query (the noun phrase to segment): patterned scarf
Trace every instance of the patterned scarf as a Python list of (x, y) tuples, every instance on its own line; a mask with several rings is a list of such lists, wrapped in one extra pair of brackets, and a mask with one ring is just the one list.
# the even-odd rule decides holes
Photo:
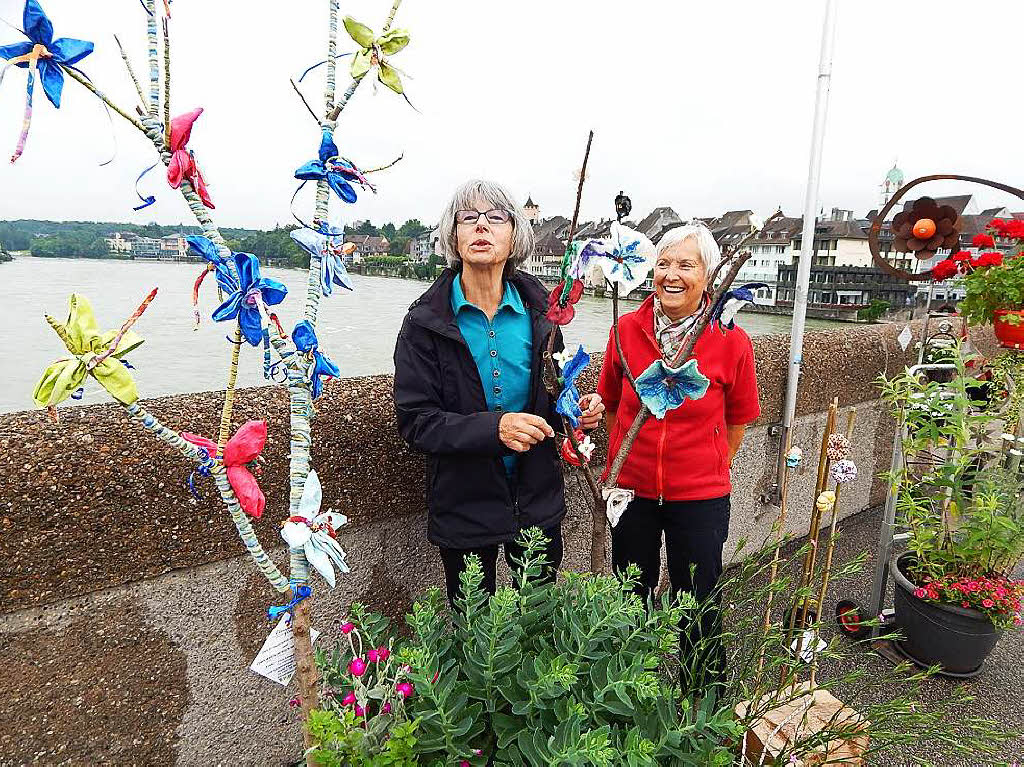
[(671, 361), (679, 351), (687, 333), (697, 320), (707, 301), (707, 296), (705, 295), (696, 311), (692, 314), (678, 320), (673, 320), (664, 313), (661, 307), (660, 301), (655, 295), (654, 302), (654, 325), (655, 337), (665, 359)]

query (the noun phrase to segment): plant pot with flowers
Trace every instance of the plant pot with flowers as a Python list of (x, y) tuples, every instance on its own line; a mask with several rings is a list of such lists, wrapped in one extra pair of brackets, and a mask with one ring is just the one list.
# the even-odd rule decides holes
[[(977, 255), (964, 251), (957, 252), (935, 266), (932, 271), (933, 279), (948, 279), (960, 273), (965, 289), (965, 297), (960, 306), (960, 312), (969, 323), (982, 325), (991, 323), (997, 338), (1003, 347), (1024, 349), (1024, 258), (1020, 257), (1024, 249), (1024, 221), (993, 219), (989, 226), (990, 233), (980, 233), (973, 238), (972, 245), (982, 251)], [(1008, 255), (995, 250), (997, 237), (1002, 242), (1013, 243), (1014, 252)]]
[(958, 354), (958, 375), (949, 383), (928, 382), (910, 372), (882, 381), (883, 396), (904, 428), (902, 461), (890, 477), (897, 495), (897, 512), (909, 531), (908, 550), (894, 560), (896, 622), (902, 636), (898, 646), (913, 660), (924, 666), (938, 665), (947, 676), (973, 676), (981, 671), (986, 658), (1004, 631), (1021, 625), (1024, 582), (1011, 576), (1024, 557), (1024, 480), (1018, 462), (1001, 453), (999, 445), (1004, 423), (996, 405), (973, 401), (971, 394), (973, 382)]

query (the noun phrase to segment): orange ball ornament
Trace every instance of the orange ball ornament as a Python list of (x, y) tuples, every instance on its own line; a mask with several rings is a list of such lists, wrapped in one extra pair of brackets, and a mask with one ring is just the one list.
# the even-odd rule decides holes
[(935, 221), (929, 218), (922, 218), (915, 223), (913, 229), (913, 234), (917, 239), (924, 240), (929, 240), (935, 235), (937, 227)]

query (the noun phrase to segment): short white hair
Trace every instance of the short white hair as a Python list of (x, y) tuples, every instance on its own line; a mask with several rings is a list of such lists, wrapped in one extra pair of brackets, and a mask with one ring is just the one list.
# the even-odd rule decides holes
[(449, 267), (461, 269), (461, 257), (458, 252), (456, 212), (473, 208), (478, 199), (488, 205), (508, 211), (512, 215), (513, 238), (510, 256), (506, 262), (504, 274), (507, 278), (534, 252), (535, 238), (533, 229), (522, 208), (506, 188), (491, 181), (475, 179), (466, 182), (456, 189), (440, 218), (439, 227), (439, 241)]
[(691, 222), (672, 229), (665, 233), (659, 241), (656, 247), (658, 258), (668, 250), (689, 238), (693, 238), (697, 245), (700, 256), (709, 277), (721, 260), (721, 251), (711, 232), (706, 225), (700, 222)]

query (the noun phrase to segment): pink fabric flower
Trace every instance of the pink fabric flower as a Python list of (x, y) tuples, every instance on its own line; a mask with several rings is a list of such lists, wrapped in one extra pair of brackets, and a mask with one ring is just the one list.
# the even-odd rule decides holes
[(381, 708), (381, 712), (386, 714), (391, 712), (392, 708), (390, 702), (385, 702)]
[(926, 589), (919, 587), (914, 590), (914, 596), (921, 599), (925, 598), (926, 594)]
[[(267, 422), (253, 420), (242, 425), (225, 445), (222, 461), (230, 484), (243, 511), (247, 514), (258, 519), (262, 516), (265, 506), (265, 497), (259, 486), (257, 481), (246, 465), (257, 458), (264, 448), (267, 437)], [(213, 458), (217, 453), (217, 444), (208, 438), (182, 431), (181, 435), (186, 441), (203, 449)]]
[(179, 188), (183, 180), (188, 180), (199, 196), (204, 206), (211, 209), (215, 207), (211, 200), (204, 180), (191, 151), (186, 149), (193, 124), (203, 112), (202, 107), (171, 119), (169, 145), (172, 155), (167, 171), (168, 184), (173, 188)]

